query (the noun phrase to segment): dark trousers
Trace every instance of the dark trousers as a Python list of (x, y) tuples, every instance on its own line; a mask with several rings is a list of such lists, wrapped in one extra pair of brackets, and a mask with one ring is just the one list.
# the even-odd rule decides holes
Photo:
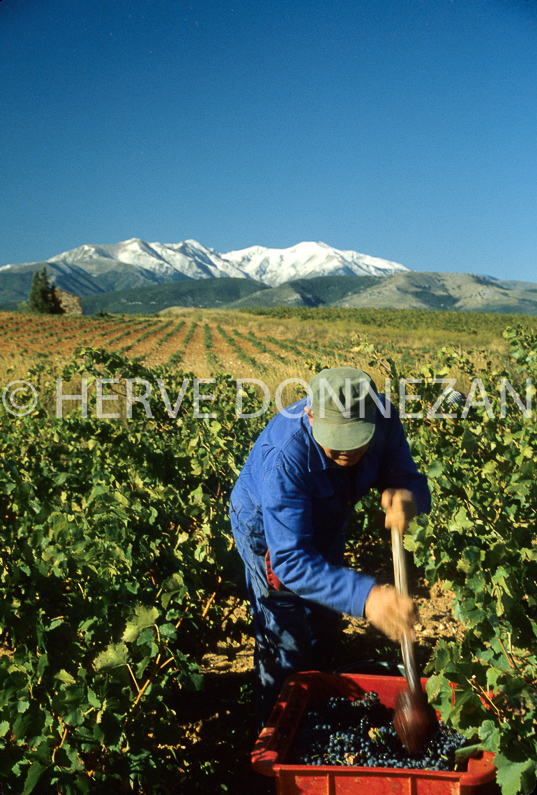
[(340, 630), (341, 618), (338, 613), (300, 597), (288, 589), (276, 590), (268, 586), (265, 557), (252, 551), (246, 540), (236, 536), (237, 546), (245, 564), (247, 588), (251, 606), (255, 639), (254, 663), (256, 678), (256, 703), (258, 731), (264, 726), (268, 719), (286, 678), (295, 672), (311, 670), (329, 671), (336, 641)]

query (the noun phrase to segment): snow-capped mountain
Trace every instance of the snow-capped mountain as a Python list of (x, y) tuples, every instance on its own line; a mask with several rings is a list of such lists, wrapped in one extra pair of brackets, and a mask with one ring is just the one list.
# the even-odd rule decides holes
[(74, 265), (85, 270), (93, 275), (97, 275), (106, 269), (114, 269), (114, 263), (121, 263), (133, 266), (138, 269), (154, 274), (155, 280), (160, 283), (182, 277), (195, 279), (231, 276), (236, 277), (244, 277), (243, 273), (232, 265), (222, 261), (221, 256), (216, 252), (207, 248), (193, 240), (188, 240), (178, 244), (164, 245), (158, 242), (148, 243), (137, 238), (110, 245), (84, 245), (53, 257), (47, 262)]
[(193, 240), (167, 245), (134, 239), (111, 245), (83, 245), (42, 262), (11, 264), (0, 267), (0, 309), (14, 310), (29, 297), (34, 272), (46, 266), (49, 277), (58, 287), (81, 297), (84, 312), (91, 314), (104, 311), (153, 313), (173, 306), (202, 307), (300, 306), (381, 307), (504, 312), (536, 313), (537, 285), (494, 279), (466, 274), (443, 274), (412, 271), (400, 264), (351, 251), (340, 251), (323, 243), (303, 242), (284, 250), (257, 246), (222, 254)]
[(404, 265), (351, 251), (341, 251), (323, 243), (303, 242), (287, 249), (271, 249), (257, 246), (221, 255), (224, 260), (234, 264), (246, 275), (271, 286), (277, 286), (286, 282), (302, 278), (333, 275), (364, 275), (383, 276), (409, 270)]
[(257, 246), (222, 254), (193, 240), (187, 240), (177, 244), (148, 243), (136, 238), (111, 245), (84, 245), (53, 257), (43, 263), (27, 263), (19, 265), (6, 265), (0, 268), (0, 278), (5, 274), (44, 265), (50, 266), (51, 275), (59, 285), (68, 278), (68, 274), (80, 276), (82, 271), (98, 283), (106, 281), (106, 289), (111, 290), (115, 274), (123, 288), (130, 279), (136, 287), (145, 282), (154, 284), (187, 279), (200, 279), (229, 277), (254, 279), (270, 286), (276, 286), (295, 279), (331, 275), (388, 275), (407, 270), (403, 265), (351, 251), (341, 251), (322, 243), (304, 242), (285, 249), (273, 249)]

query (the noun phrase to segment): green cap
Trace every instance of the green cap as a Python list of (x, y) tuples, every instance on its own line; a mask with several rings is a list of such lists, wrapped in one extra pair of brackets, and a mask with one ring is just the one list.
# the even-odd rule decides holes
[(370, 376), (363, 371), (350, 367), (339, 367), (323, 370), (314, 376), (310, 382), (311, 406), (313, 417), (312, 431), (314, 439), (323, 447), (335, 450), (352, 450), (364, 446), (372, 439), (375, 429), (376, 404), (373, 395), (378, 395), (376, 387)]

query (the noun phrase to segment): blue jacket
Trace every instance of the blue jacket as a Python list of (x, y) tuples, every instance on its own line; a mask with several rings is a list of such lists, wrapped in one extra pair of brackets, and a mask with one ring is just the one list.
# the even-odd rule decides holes
[[(302, 597), (339, 612), (363, 617), (365, 601), (375, 582), (373, 576), (343, 567), (346, 525), (355, 504), (374, 487), (382, 491), (387, 487), (406, 488), (414, 493), (419, 513), (430, 512), (430, 494), (425, 476), (419, 473), (413, 460), (396, 409), (381, 396), (384, 406), (390, 406), (388, 418), (377, 408), (375, 433), (366, 453), (355, 467), (340, 467), (328, 459), (313, 437), (310, 422), (304, 411), (307, 399), (297, 402), (273, 418), (257, 439), (243, 468), (231, 496), (233, 532), (240, 550), (246, 545), (255, 555), (264, 556), (268, 548), (273, 571), (285, 587)], [(291, 413), (298, 415), (293, 418), (285, 415)]]

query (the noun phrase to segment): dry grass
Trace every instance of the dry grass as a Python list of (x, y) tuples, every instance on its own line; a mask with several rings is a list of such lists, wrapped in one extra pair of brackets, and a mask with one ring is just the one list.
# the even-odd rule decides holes
[[(487, 328), (479, 336), (466, 330), (462, 312), (460, 329), (448, 331), (431, 327), (407, 331), (399, 329), (365, 326), (343, 320), (279, 318), (218, 310), (184, 308), (160, 317), (116, 316), (111, 318), (35, 316), (0, 312), (0, 382), (4, 384), (25, 376), (29, 369), (43, 363), (51, 363), (60, 371), (62, 365), (71, 359), (77, 347), (87, 345), (123, 352), (128, 357), (140, 356), (150, 366), (167, 363), (174, 354), (179, 360), (175, 366), (200, 378), (210, 378), (216, 369), (231, 373), (236, 378), (255, 378), (265, 381), (272, 394), (287, 379), (310, 380), (313, 371), (322, 366), (354, 365), (368, 370), (380, 386), (384, 384), (384, 372), (371, 363), (371, 356), (356, 350), (357, 342), (369, 343), (385, 356), (393, 356), (402, 372), (414, 372), (422, 364), (433, 364), (438, 358), (438, 351), (444, 346), (469, 355), (474, 363), (477, 376), (491, 360), (498, 368), (504, 363), (506, 350), (501, 333)], [(209, 358), (203, 331), (206, 324), (212, 339), (212, 362)], [(467, 391), (470, 381), (466, 375), (457, 384), (462, 391)], [(285, 400), (301, 391), (290, 387), (285, 394)], [(185, 344), (192, 323), (198, 323), (194, 333)], [(178, 326), (181, 320), (185, 321), (179, 330), (170, 335), (170, 329)], [(227, 334), (225, 339), (219, 331), (219, 327)], [(458, 375), (455, 367), (452, 376)]]

